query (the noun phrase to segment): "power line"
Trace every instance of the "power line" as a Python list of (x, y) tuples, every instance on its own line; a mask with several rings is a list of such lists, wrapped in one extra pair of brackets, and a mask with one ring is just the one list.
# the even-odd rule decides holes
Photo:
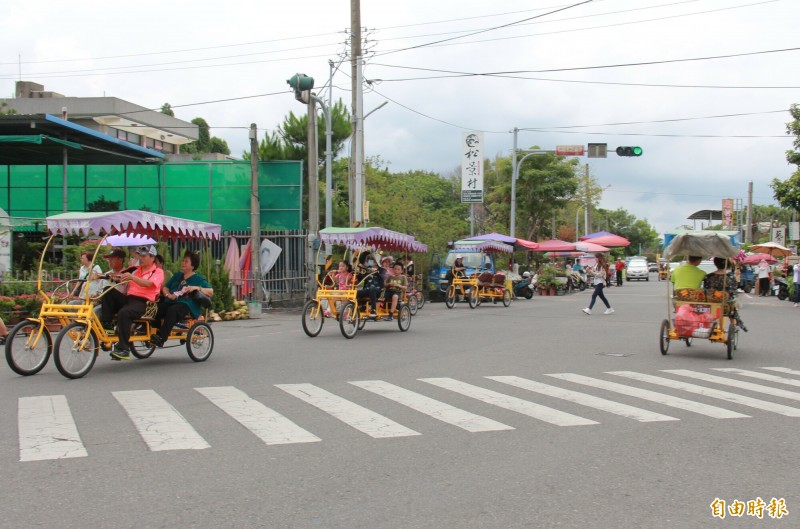
[(766, 138), (779, 138), (786, 139), (790, 136), (784, 135), (725, 135), (703, 134), (660, 134), (638, 133), (606, 132), (567, 131), (565, 130), (552, 130), (540, 128), (526, 128), (521, 130), (543, 133), (581, 134), (586, 135), (626, 136), (653, 137), (690, 138), (739, 138), (743, 139)]
[[(675, 118), (655, 120), (608, 123), (603, 124), (583, 125), (555, 126), (545, 128), (549, 129), (560, 129), (577, 128), (601, 126), (616, 126), (621, 125), (644, 124), (674, 122), (713, 119), (734, 117), (738, 117), (788, 112), (788, 109), (774, 110), (758, 112), (725, 114), (719, 115), (682, 118)], [(518, 130), (530, 130), (526, 128), (521, 128)]]
[[(478, 73), (464, 72), (408, 66), (393, 65), (380, 63), (372, 63), (373, 66), (382, 66), (392, 68), (439, 72), (450, 74), (455, 77), (483, 76), (492, 77), (503, 77), (516, 74), (593, 70), (665, 64), (725, 59), (739, 57), (798, 51), (800, 47), (778, 49), (711, 56), (662, 60), (658, 61), (645, 61), (604, 65), (586, 66), (563, 68), (556, 68), (533, 70), (520, 70)], [(395, 79), (375, 79), (375, 81), (387, 82), (404, 81), (434, 78), (438, 77), (421, 77), (417, 78)]]
[(584, 1), (538, 15), (530, 17), (509, 23), (489, 28), (486, 28), (462, 35), (409, 47), (376, 54), (377, 55), (383, 55), (431, 46), (471, 36), (496, 30), (520, 24), (527, 21), (543, 17), (581, 5), (593, 2), (595, 0), (584, 0)]
[[(236, 97), (200, 102), (190, 103), (178, 105), (170, 105), (171, 109), (202, 105), (242, 100), (256, 98), (278, 95), (285, 95), (293, 91), (287, 89), (283, 91), (270, 93)], [(145, 109), (126, 112), (117, 113), (117, 115), (126, 115), (144, 112), (156, 111), (156, 112), (160, 111), (162, 107), (151, 109)]]

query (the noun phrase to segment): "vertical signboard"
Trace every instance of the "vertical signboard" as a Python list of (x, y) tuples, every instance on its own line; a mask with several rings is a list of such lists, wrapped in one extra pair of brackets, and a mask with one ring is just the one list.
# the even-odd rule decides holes
[(732, 230), (734, 226), (733, 215), (734, 206), (733, 203), (733, 199), (727, 198), (722, 200), (722, 230)]
[(800, 222), (789, 222), (789, 240), (796, 241), (800, 240)]
[(11, 254), (12, 246), (12, 228), (8, 214), (2, 209), (0, 209), (0, 274), (12, 271), (11, 270), (11, 264), (12, 258)]
[(483, 133), (481, 132), (462, 132), (461, 149), (461, 158), (462, 176), (461, 203), (483, 203)]
[(782, 245), (786, 245), (786, 240), (785, 233), (786, 227), (784, 226), (780, 226), (782, 227), (772, 228), (772, 241), (776, 243)]

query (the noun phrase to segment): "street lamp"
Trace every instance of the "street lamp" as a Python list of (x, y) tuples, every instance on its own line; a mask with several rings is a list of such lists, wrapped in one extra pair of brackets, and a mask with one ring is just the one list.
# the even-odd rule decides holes
[[(510, 236), (515, 238), (515, 226), (516, 204), (516, 180), (518, 179), (519, 169), (522, 163), (528, 158), (535, 155), (542, 155), (549, 154), (549, 151), (545, 150), (539, 150), (521, 151), (527, 153), (517, 163), (516, 160), (517, 151), (515, 147), (514, 153), (514, 159), (512, 175), (511, 200), (510, 227)], [(516, 147), (516, 134), (515, 136), (515, 145)]]

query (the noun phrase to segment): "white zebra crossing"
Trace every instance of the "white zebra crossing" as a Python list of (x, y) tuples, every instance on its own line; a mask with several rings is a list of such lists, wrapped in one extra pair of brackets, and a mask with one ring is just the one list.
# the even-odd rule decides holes
[(571, 414), (518, 398), (469, 384), (457, 381), (451, 378), (425, 378), (420, 380), (502, 408), (510, 410), (559, 426), (571, 426), (600, 424), (598, 422)]
[(192, 427), (178, 411), (154, 391), (150, 390), (116, 391), (111, 393), (124, 409), (134, 424), (142, 438), (151, 451), (205, 449), (211, 447)]
[(20, 449), (20, 461), (31, 461), (55, 459), (84, 457), (88, 455), (78, 433), (77, 428), (64, 395), (21, 397), (18, 402), (18, 425)]
[(485, 378), (508, 384), (517, 387), (604, 411), (643, 422), (674, 421), (680, 420), (677, 418), (657, 413), (601, 398), (553, 386), (514, 376), (489, 376)]
[(608, 372), (615, 375), (685, 391), (742, 405), (776, 413), (787, 416), (794, 417), (800, 417), (800, 409), (749, 397), (744, 396), (729, 392), (660, 377), (627, 371)]
[(714, 368), (714, 370), (719, 371), (726, 372), (772, 382), (799, 387), (800, 387), (800, 380), (792, 379), (769, 374), (734, 368)]
[(714, 383), (738, 388), (793, 400), (800, 401), (800, 393), (785, 390), (748, 382), (687, 370), (678, 369), (674, 370), (662, 370), (666, 373), (669, 373)]
[(321, 439), (300, 427), (282, 415), (249, 397), (243, 392), (233, 387), (214, 387), (194, 388), (201, 394), (226, 413), (269, 445), (316, 442), (321, 441)]
[[(18, 398), (19, 461), (33, 461), (86, 457), (88, 455), (65, 395)], [(211, 447), (174, 407), (152, 390), (112, 392), (151, 451), (203, 449)], [(193, 388), (211, 403), (267, 445), (321, 442), (321, 438), (299, 426), (287, 417), (232, 386)], [(276, 384), (275, 387), (326, 413), (347, 425), (374, 438), (385, 438), (417, 436), (421, 434), (363, 406), (359, 397), (351, 401), (312, 384)], [(353, 386), (384, 398), (432, 418), (470, 433), (515, 430), (513, 427), (472, 412), (468, 404), (462, 409), (384, 380), (349, 381)], [(450, 378), (423, 378), (418, 380), (459, 394), (481, 403), (486, 403), (560, 426), (595, 425), (599, 422), (533, 402)], [(489, 380), (642, 422), (677, 421), (681, 419), (596, 396), (515, 376), (485, 376)], [(749, 417), (738, 412), (641, 388), (572, 373), (545, 375), (570, 383), (593, 387), (720, 419)], [(606, 374), (704, 396), (792, 417), (800, 417), (800, 409), (678, 380), (629, 371), (613, 371)], [(765, 385), (691, 370), (662, 370), (667, 374), (697, 379), (746, 391), (754, 391), (781, 398), (800, 400), (800, 392), (766, 386), (768, 382), (799, 387), (800, 381), (776, 375), (732, 368), (717, 368), (716, 371), (763, 380)], [(774, 372), (790, 372), (782, 368), (768, 368)]]
[(405, 427), (383, 416), (311, 384), (276, 384), (277, 387), (298, 398), (328, 413), (341, 421), (374, 438), (388, 438), (421, 435), (420, 433)]
[(349, 382), (353, 385), (385, 397), (429, 416), (471, 432), (481, 432), (507, 430), (513, 430), (514, 428), (499, 422), (460, 409), (450, 405), (386, 382), (378, 380), (369, 381)]
[(685, 399), (661, 393), (629, 386), (617, 383), (570, 373), (548, 374), (547, 376), (586, 385), (639, 398), (664, 405), (681, 409), (718, 419), (745, 418), (750, 416), (719, 407), (708, 405)]

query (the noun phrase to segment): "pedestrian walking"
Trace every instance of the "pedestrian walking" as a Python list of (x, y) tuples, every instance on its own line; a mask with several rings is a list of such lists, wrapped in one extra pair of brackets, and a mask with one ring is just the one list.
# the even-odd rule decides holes
[(797, 307), (800, 306), (800, 260), (793, 267), (793, 287), (794, 285), (793, 302), (794, 302), (793, 307)]
[(587, 271), (589, 276), (593, 278), (593, 284), (594, 288), (589, 306), (581, 310), (589, 316), (597, 298), (600, 298), (607, 308), (604, 314), (609, 315), (615, 312), (606, 298), (603, 291), (608, 277), (608, 266), (604, 256), (601, 254), (596, 254), (596, 264)]

